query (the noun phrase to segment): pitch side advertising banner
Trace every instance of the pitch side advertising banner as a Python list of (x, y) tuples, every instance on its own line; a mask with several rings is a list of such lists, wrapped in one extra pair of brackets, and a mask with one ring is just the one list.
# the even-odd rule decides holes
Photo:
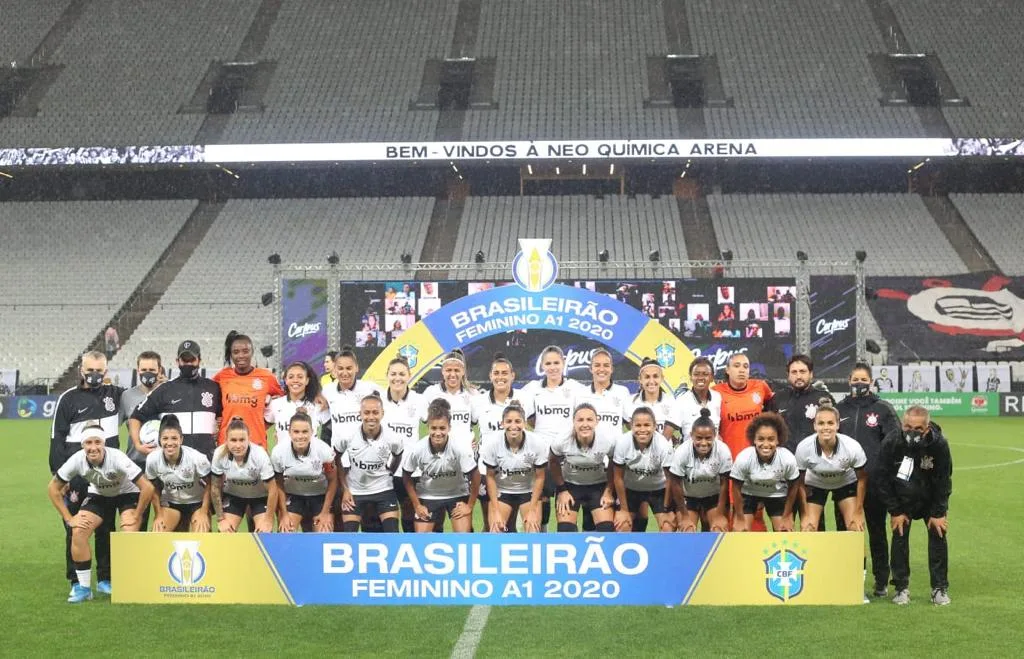
[(938, 278), (896, 277), (871, 277), (866, 284), (877, 293), (877, 298), (868, 303), (888, 343), (890, 360), (897, 362), (960, 360), (965, 361), (1024, 360), (1024, 278), (1013, 279), (994, 274), (972, 273)]
[(281, 300), (281, 337), (282, 343), (281, 360), (282, 366), (297, 361), (303, 361), (310, 364), (318, 373), (328, 349), (328, 304), (327, 281), (320, 279), (286, 279), (282, 281)]
[(856, 361), (857, 353), (856, 333), (856, 281), (854, 276), (810, 276), (810, 311), (811, 353), (815, 366), (815, 376), (820, 377), (846, 377)]
[(1001, 405), (1000, 394), (992, 393), (942, 393), (934, 392), (912, 393), (884, 393), (878, 393), (882, 399), (890, 403), (897, 413), (901, 414), (909, 407), (915, 405), (923, 406), (934, 416), (998, 416), (1001, 411)]
[(46, 396), (32, 395), (30, 396), (12, 396), (0, 398), (0, 418), (29, 420), (36, 419), (52, 419), (58, 396), (52, 395)]
[(863, 600), (863, 533), (843, 533), (555, 534), (233, 534), (117, 533), (112, 536), (113, 603), (350, 605), (638, 605), (861, 605)]

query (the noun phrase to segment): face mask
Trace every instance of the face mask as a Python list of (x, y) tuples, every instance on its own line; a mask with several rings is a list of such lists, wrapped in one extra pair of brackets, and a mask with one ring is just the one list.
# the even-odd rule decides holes
[(181, 377), (185, 379), (192, 379), (198, 376), (198, 370), (197, 366), (193, 365), (180, 365), (179, 369)]
[(152, 388), (157, 381), (158, 377), (156, 373), (148, 372), (144, 372), (139, 374), (139, 380), (142, 385), (147, 388)]
[(851, 385), (851, 391), (852, 395), (856, 397), (868, 395), (871, 386), (867, 383), (855, 383)]
[(86, 372), (83, 377), (84, 383), (90, 388), (97, 388), (103, 385), (104, 374), (97, 372)]
[(905, 431), (905, 439), (908, 445), (913, 446), (919, 445), (923, 438), (923, 434), (919, 431), (914, 430), (910, 431)]

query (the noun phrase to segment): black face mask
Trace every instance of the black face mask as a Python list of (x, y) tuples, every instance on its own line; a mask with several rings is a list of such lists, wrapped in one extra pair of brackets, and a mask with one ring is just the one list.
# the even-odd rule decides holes
[(83, 380), (86, 386), (90, 388), (97, 388), (103, 385), (104, 374), (99, 372), (90, 371), (83, 375)]
[(923, 440), (924, 433), (916, 430), (905, 431), (904, 437), (906, 441), (909, 446), (914, 447), (920, 445)]
[(179, 369), (181, 377), (185, 379), (194, 379), (198, 377), (199, 371), (198, 367), (196, 365), (192, 365), (180, 365)]
[(158, 377), (157, 373), (147, 372), (139, 373), (139, 380), (142, 385), (147, 388), (152, 388), (156, 384)]
[(866, 396), (870, 391), (870, 384), (866, 383), (855, 383), (851, 385), (851, 394), (856, 397)]

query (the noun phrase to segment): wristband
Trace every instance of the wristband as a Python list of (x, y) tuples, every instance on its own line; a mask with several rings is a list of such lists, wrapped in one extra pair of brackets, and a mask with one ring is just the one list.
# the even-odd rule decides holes
[(556, 493), (560, 493), (568, 491), (569, 487), (568, 486), (564, 481), (562, 484), (558, 485), (555, 486), (555, 489)]

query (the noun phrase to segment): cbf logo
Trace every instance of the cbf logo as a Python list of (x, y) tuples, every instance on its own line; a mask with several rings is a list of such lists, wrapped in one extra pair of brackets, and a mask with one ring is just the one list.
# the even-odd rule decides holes
[(175, 552), (169, 558), (167, 569), (173, 581), (181, 586), (191, 586), (198, 585), (205, 575), (206, 569), (206, 560), (199, 551), (199, 541), (174, 541)]
[(398, 355), (406, 359), (410, 368), (414, 367), (417, 363), (419, 350), (413, 345), (409, 344), (401, 347), (398, 351)]
[(676, 359), (675, 355), (676, 351), (675, 347), (666, 343), (658, 345), (655, 349), (655, 357), (659, 365), (663, 368), (671, 368), (675, 363)]
[(554, 255), (549, 251), (551, 239), (518, 239), (521, 249), (514, 258), (512, 263), (513, 279), (522, 288), (530, 292), (540, 292), (545, 290), (555, 282), (558, 274), (558, 265)]
[(807, 560), (796, 553), (798, 545), (788, 546), (788, 541), (783, 541), (780, 549), (774, 542), (770, 549), (765, 549), (763, 553), (767, 555), (770, 551), (775, 550), (771, 555), (763, 559), (765, 567), (765, 583), (768, 593), (779, 600), (785, 603), (801, 594), (804, 587), (804, 570)]

